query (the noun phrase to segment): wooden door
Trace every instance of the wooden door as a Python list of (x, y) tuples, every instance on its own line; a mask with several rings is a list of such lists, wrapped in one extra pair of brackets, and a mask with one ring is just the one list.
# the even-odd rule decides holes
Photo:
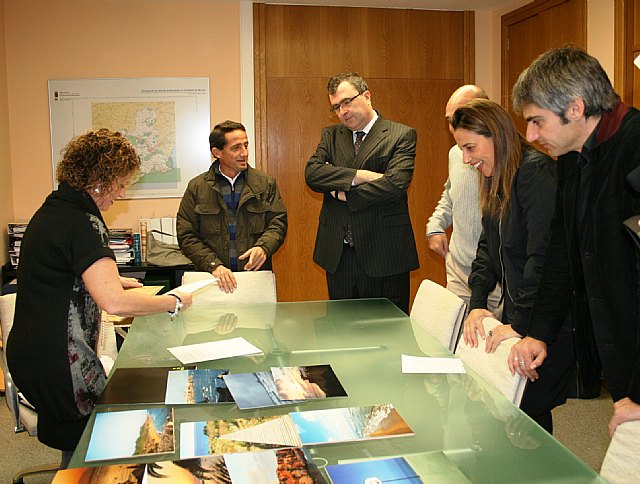
[(521, 72), (539, 55), (551, 48), (564, 46), (568, 43), (572, 43), (577, 46), (586, 48), (586, 0), (546, 0), (532, 3), (503, 16), (502, 21), (502, 106), (508, 109), (521, 132), (525, 133), (526, 125), (521, 116), (514, 115), (511, 105), (511, 90)]
[(411, 274), (412, 299), (421, 280), (428, 278), (445, 284), (444, 260), (428, 251), (425, 233), (425, 224), (440, 197), (447, 174), (447, 153), (453, 142), (444, 120), (444, 107), (449, 96), (458, 86), (471, 81), (468, 68), (473, 57), (472, 16), (468, 13), (393, 9), (294, 6), (256, 4), (254, 8), (254, 26), (257, 165), (277, 178), (289, 214), (289, 231), (286, 241), (274, 258), (279, 301), (315, 300), (328, 298), (324, 271), (312, 261), (312, 257), (322, 197), (307, 187), (304, 178), (305, 165), (319, 142), (321, 128), (338, 122), (336, 115), (330, 112), (326, 84), (331, 76), (347, 70), (356, 71), (366, 79), (371, 90), (373, 106), (387, 118), (416, 128), (418, 135), (417, 155), (414, 176), (409, 192), (410, 212), (422, 267)]
[(620, 95), (623, 101), (640, 109), (640, 69), (634, 65), (634, 61), (640, 54), (640, 0), (631, 0), (625, 1), (617, 0), (616, 5), (616, 24), (615, 81), (616, 90)]

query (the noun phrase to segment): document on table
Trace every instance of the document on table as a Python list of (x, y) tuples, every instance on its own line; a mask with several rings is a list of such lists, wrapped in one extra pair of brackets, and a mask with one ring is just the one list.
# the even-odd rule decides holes
[[(251, 303), (251, 304), (268, 303), (277, 302), (275, 274), (270, 271), (242, 271), (233, 273), (238, 285), (233, 292), (227, 293), (222, 290), (215, 284), (207, 287), (196, 294), (192, 306), (231, 305)], [(198, 281), (210, 281), (214, 280), (211, 273), (203, 272), (185, 272), (183, 278), (183, 283), (188, 284)]]
[(417, 357), (402, 354), (402, 373), (466, 373), (462, 360), (459, 358), (444, 358), (422, 357)]
[(169, 348), (168, 349), (174, 356), (184, 364), (248, 355), (259, 354), (263, 351), (241, 337), (230, 339)]
[(209, 285), (218, 282), (218, 279), (214, 277), (215, 278), (200, 280), (188, 283), (175, 288), (174, 291), (192, 294), (192, 293)]

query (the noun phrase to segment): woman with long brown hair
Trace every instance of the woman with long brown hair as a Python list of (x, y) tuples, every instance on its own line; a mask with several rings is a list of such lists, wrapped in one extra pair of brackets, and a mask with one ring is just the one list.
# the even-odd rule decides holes
[[(499, 104), (478, 98), (455, 111), (453, 118), (454, 138), (463, 152), (463, 162), (476, 168), (480, 173), (480, 201), (483, 217), (483, 228), (469, 281), (472, 292), (468, 316), (464, 324), (463, 337), (467, 344), (478, 346), (480, 339), (485, 339), (485, 350), (492, 353), (504, 339), (515, 337), (521, 338), (527, 335), (530, 313), (535, 301), (549, 237), (549, 229), (554, 212), (557, 183), (557, 169), (554, 161), (528, 143), (518, 132), (507, 112)], [(565, 402), (571, 375), (572, 348), (570, 327), (568, 323), (549, 354), (554, 361), (537, 381), (528, 383), (521, 404), (522, 409), (548, 431), (552, 432), (551, 409)], [(487, 311), (487, 297), (497, 284), (501, 283), (503, 294), (502, 325), (485, 335), (482, 318), (500, 316)]]

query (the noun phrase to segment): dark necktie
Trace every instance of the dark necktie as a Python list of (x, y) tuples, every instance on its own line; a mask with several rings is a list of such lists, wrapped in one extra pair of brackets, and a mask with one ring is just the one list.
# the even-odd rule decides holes
[(358, 131), (354, 134), (356, 134), (356, 136), (354, 144), (354, 151), (357, 156), (357, 154), (362, 144), (365, 133), (364, 131)]
[[(356, 131), (356, 137), (354, 143), (354, 151), (356, 156), (361, 146), (366, 132), (363, 131)], [(345, 236), (345, 241), (350, 247), (354, 247), (353, 235), (350, 223), (348, 224), (346, 229)]]

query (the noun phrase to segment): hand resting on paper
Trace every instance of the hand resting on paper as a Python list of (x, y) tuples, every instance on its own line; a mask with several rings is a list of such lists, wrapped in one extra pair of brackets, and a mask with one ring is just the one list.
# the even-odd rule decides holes
[(232, 271), (229, 269), (219, 264), (212, 273), (218, 280), (218, 285), (223, 292), (227, 293), (232, 293), (237, 287), (237, 283)]

